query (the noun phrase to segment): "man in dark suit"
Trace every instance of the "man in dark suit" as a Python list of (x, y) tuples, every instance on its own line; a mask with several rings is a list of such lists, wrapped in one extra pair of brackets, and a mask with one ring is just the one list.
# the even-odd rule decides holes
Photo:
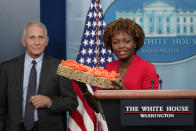
[[(48, 43), (47, 29), (42, 23), (38, 22), (29, 22), (24, 28), (23, 35), (21, 39), (22, 44), (26, 49), (26, 53), (21, 56), (15, 58), (11, 60), (1, 63), (0, 68), (0, 131), (63, 131), (66, 123), (64, 121), (65, 117), (64, 112), (76, 109), (78, 105), (77, 97), (73, 90), (71, 81), (56, 74), (58, 65), (60, 61), (48, 56), (43, 53)], [(30, 87), (34, 90), (36, 94), (28, 96), (31, 94)], [(29, 113), (31, 108), (33, 113)], [(31, 118), (34, 122), (29, 122)], [(27, 107), (28, 103), (30, 105)]]

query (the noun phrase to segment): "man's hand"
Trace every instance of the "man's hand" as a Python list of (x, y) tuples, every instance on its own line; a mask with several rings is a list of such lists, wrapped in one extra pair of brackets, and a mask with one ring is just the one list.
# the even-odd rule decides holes
[(34, 106), (36, 108), (40, 108), (49, 107), (50, 106), (52, 101), (51, 100), (49, 97), (41, 95), (34, 95), (36, 96), (31, 96), (30, 101)]

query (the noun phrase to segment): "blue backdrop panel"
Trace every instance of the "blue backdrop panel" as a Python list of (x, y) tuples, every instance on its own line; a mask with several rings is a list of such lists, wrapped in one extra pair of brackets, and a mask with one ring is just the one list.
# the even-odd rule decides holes
[(65, 0), (52, 1), (44, 0), (40, 0), (40, 21), (45, 24), (48, 30), (49, 39), (49, 43), (45, 51), (45, 53), (56, 58), (61, 59), (66, 59), (66, 54), (65, 31), (65, 26), (66, 22), (65, 17), (66, 4)]

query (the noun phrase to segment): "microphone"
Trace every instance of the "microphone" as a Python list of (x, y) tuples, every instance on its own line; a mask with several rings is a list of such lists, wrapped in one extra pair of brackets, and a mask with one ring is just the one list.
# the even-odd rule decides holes
[(159, 80), (160, 91), (162, 88), (162, 80)]
[(154, 88), (154, 80), (151, 80), (151, 85), (153, 91)]

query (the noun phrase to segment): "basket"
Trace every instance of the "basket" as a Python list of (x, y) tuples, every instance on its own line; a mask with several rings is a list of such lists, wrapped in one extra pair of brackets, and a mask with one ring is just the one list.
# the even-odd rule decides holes
[(110, 88), (108, 89), (114, 88), (111, 83), (111, 81), (115, 81), (114, 80), (107, 78), (102, 77), (98, 77), (82, 71), (70, 68), (71, 67), (67, 67), (63, 65), (59, 64), (57, 71), (57, 74), (64, 77), (68, 78), (72, 80), (78, 81), (84, 83), (89, 84), (89, 85), (101, 88)]

